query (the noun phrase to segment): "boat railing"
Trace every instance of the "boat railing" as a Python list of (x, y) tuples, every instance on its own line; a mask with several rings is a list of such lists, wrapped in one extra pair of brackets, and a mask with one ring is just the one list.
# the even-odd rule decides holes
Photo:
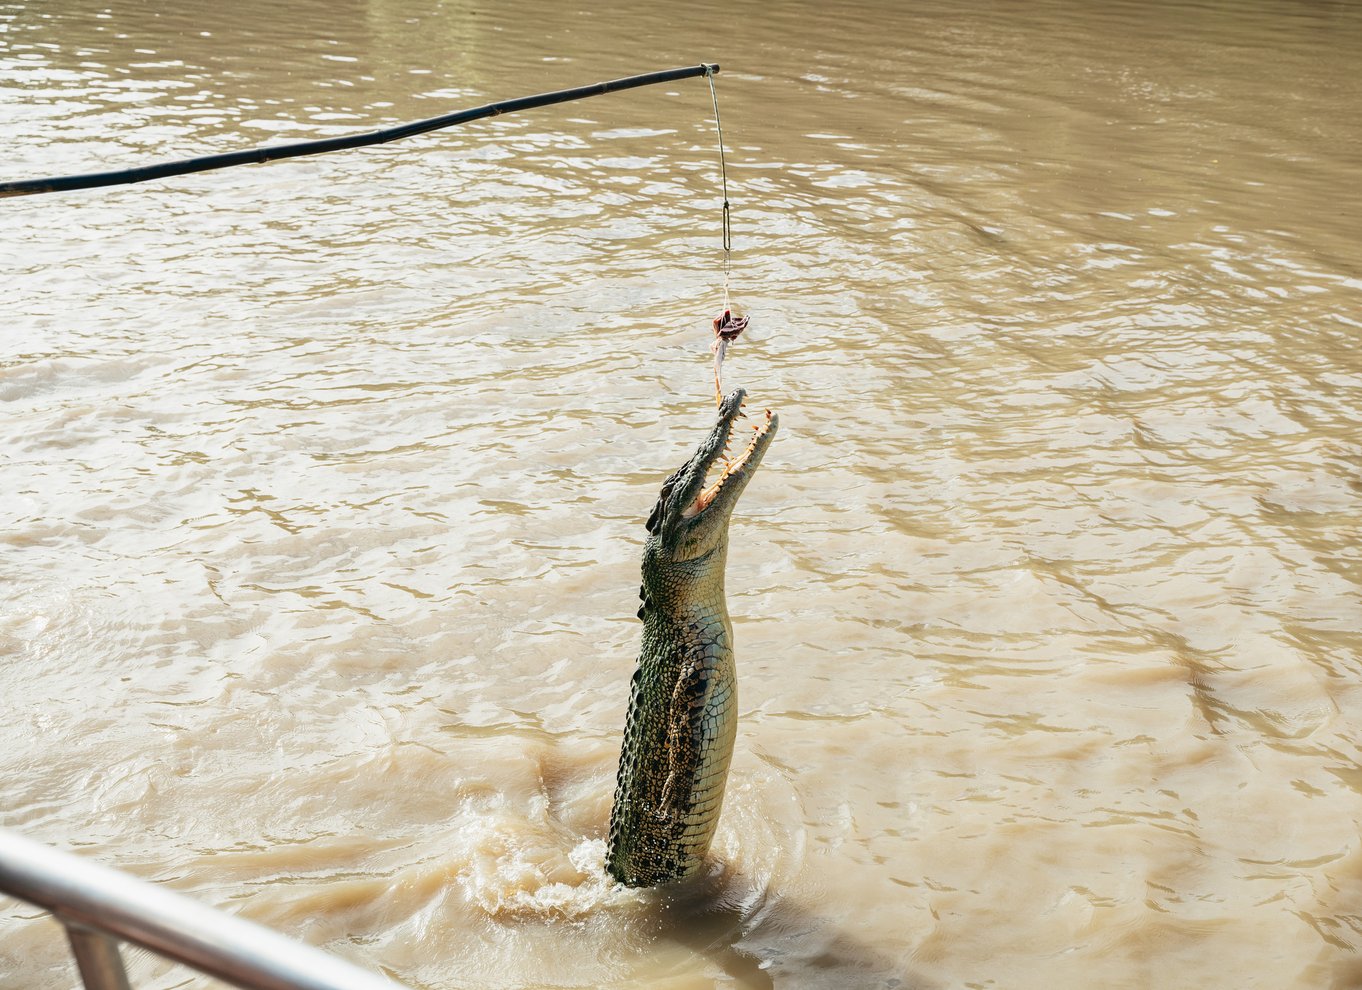
[(121, 941), (133, 944), (245, 990), (404, 990), (397, 984), (315, 947), (299, 942), (261, 925), (208, 906), (186, 896), (103, 865), (35, 841), (13, 831), (0, 828), (0, 893), (48, 910), (64, 926), (85, 990), (131, 990), (119, 947)]

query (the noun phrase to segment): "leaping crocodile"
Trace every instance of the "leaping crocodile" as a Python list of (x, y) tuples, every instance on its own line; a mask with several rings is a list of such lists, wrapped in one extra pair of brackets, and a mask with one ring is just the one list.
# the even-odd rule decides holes
[[(736, 503), (757, 468), (776, 431), (779, 418), (768, 410), (742, 453), (731, 460), (726, 452), (735, 436), (745, 391), (737, 388), (721, 401), (716, 425), (687, 462), (667, 479), (646, 524), (648, 533), (643, 554), (640, 616), (644, 625), (638, 666), (634, 673), (611, 816), (606, 869), (617, 881), (632, 887), (651, 886), (689, 876), (699, 869), (715, 832), (736, 734), (736, 687), (731, 628), (724, 592), (729, 523)], [(707, 474), (723, 462), (716, 479), (707, 485)]]

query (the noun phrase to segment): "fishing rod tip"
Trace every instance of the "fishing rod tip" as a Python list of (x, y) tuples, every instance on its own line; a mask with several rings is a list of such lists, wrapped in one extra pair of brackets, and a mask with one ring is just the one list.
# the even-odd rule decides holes
[(720, 72), (720, 65), (717, 63), (701, 63), (705, 71), (706, 76), (717, 74)]

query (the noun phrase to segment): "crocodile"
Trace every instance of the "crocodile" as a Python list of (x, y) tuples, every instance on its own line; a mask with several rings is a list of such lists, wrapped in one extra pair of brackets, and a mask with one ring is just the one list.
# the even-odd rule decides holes
[(647, 521), (638, 616), (644, 621), (640, 655), (634, 672), (610, 820), (606, 870), (616, 880), (629, 887), (653, 886), (691, 876), (700, 868), (716, 829), (736, 733), (737, 711), (732, 629), (723, 589), (732, 511), (776, 433), (779, 418), (768, 409), (739, 457), (727, 453), (736, 436), (745, 392), (737, 388), (721, 400), (715, 425), (689, 460), (668, 478)]

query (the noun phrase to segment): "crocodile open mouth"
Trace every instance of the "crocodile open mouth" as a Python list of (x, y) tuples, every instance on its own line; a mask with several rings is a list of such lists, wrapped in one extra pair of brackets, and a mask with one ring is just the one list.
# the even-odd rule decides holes
[(763, 452), (774, 421), (773, 413), (768, 408), (759, 422), (751, 424), (751, 434), (745, 447), (737, 457), (732, 456), (732, 448), (744, 432), (738, 423), (745, 418), (740, 405), (733, 413), (727, 425), (727, 435), (722, 447), (716, 450), (706, 467), (705, 482), (695, 499), (683, 512), (683, 518), (691, 518), (701, 513), (711, 505), (727, 485), (738, 483), (744, 480), (754, 460), (760, 460), (759, 452)]

